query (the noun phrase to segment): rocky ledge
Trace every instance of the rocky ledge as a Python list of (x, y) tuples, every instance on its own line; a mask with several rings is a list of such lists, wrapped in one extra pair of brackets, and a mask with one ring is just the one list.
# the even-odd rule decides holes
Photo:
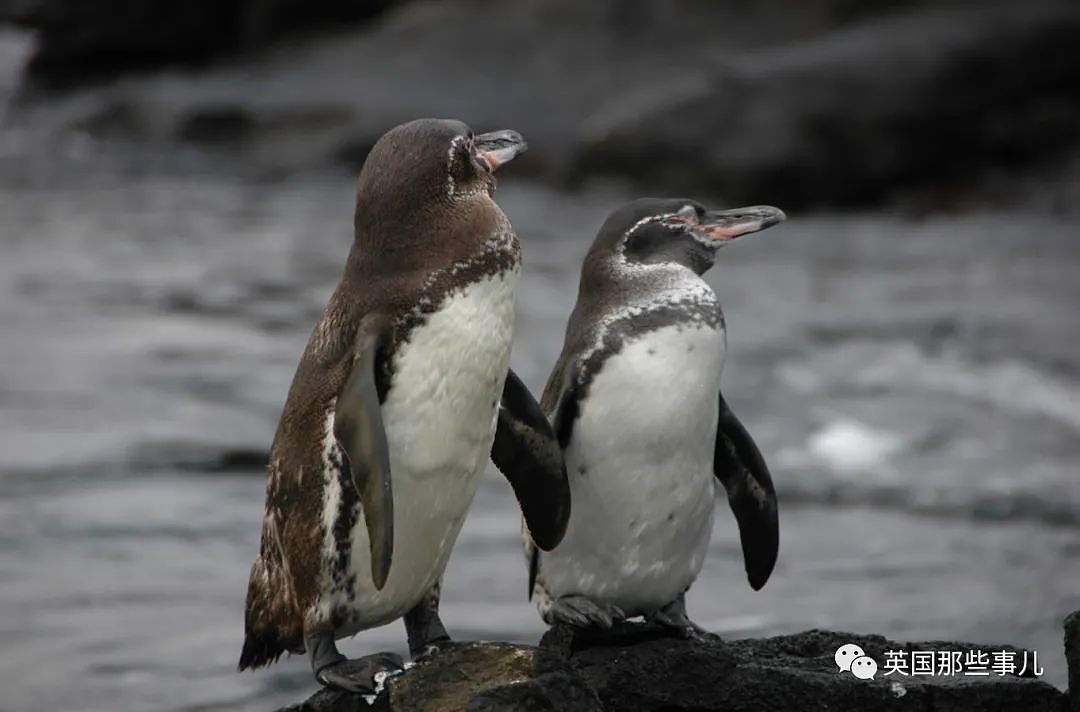
[(363, 22), (376, 17), (393, 4), (393, 0), (324, 0), (318, 3), (301, 0), (158, 0), (149, 3), (136, 0), (88, 0), (74, 3), (67, 0), (0, 0), (0, 24), (9, 23), (35, 30), (38, 36), (28, 70), (31, 79), (52, 88), (70, 87), (122, 73), (170, 65), (199, 66), (224, 56), (251, 50), (306, 31)]
[[(765, 639), (691, 641), (664, 636), (641, 625), (624, 624), (607, 633), (579, 632), (558, 628), (550, 630), (536, 647), (504, 643), (462, 643), (444, 651), (433, 658), (389, 679), (371, 704), (361, 697), (325, 690), (281, 712), (339, 712), (369, 709), (420, 712), (547, 710), (563, 712), (641, 711), (688, 712), (878, 711), (959, 712), (1080, 712), (1080, 693), (1072, 697), (1035, 678), (1031, 664), (1018, 670), (1026, 652), (1009, 646), (992, 646), (993, 652), (1005, 651), (1017, 662), (1018, 674), (976, 676), (969, 674), (918, 676), (888, 673), (886, 651), (990, 652), (989, 646), (954, 642), (898, 643), (876, 635), (860, 635), (817, 630)], [(857, 644), (868, 656), (884, 666), (869, 680), (839, 670), (833, 658), (840, 645)], [(1066, 650), (1073, 690), (1080, 681), (1080, 611), (1066, 620)]]
[[(44, 130), (34, 99), (63, 102), (49, 87), (81, 87), (128, 72), (222, 59), (200, 71), (108, 81), (85, 95), (74, 92), (58, 115), (59, 131), (106, 142), (123, 140), (147, 147), (175, 145), (227, 158), (230, 168), (272, 177), (335, 164), (357, 171), (374, 141), (390, 126), (420, 115), (456, 116), (479, 128), (514, 127), (526, 136), (532, 150), (514, 163), (515, 176), (528, 174), (564, 187), (616, 180), (643, 192), (713, 196), (730, 205), (769, 201), (790, 210), (893, 204), (950, 208), (985, 200), (1000, 206), (1027, 189), (1020, 175), (1043, 176), (1035, 193), (1058, 210), (1072, 209), (1080, 163), (1080, 41), (1080, 5), (1073, 0), (893, 0), (774, 0), (676, 3), (659, 0), (589, 3), (572, 0), (510, 0), (472, 3), (360, 2), (125, 0), (0, 0), (0, 17), (33, 29), (36, 38), (19, 105), (10, 120)], [(320, 22), (339, 31), (318, 37), (297, 34)], [(264, 48), (281, 31), (293, 41)], [(686, 28), (709, 28), (699, 38)]]

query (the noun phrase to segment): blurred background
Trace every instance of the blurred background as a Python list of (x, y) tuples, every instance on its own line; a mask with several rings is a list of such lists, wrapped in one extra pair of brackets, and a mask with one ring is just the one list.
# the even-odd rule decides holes
[[(248, 567), (257, 552), (267, 451), (298, 356), (340, 273), (350, 243), (354, 178), (370, 145), (386, 128), (418, 116), (459, 117), (481, 131), (511, 126), (526, 135), (532, 151), (502, 171), (498, 199), (522, 238), (525, 260), (512, 365), (539, 392), (559, 350), (582, 256), (606, 214), (635, 195), (683, 194), (717, 205), (774, 203), (790, 213), (787, 224), (726, 248), (709, 276), (725, 307), (730, 337), (724, 391), (770, 461), (781, 502), (781, 556), (769, 585), (755, 594), (745, 582), (734, 521), (721, 501), (711, 555), (688, 603), (696, 621), (726, 636), (760, 636), (817, 627), (879, 633), (900, 641), (946, 639), (1035, 647), (1050, 683), (1065, 686), (1060, 619), (1080, 604), (1080, 5), (1068, 1), (656, 0), (463, 2), (239, 0), (0, 0), (0, 681), (2, 711), (266, 710), (305, 697), (314, 687), (303, 657), (254, 673), (236, 674)], [(490, 471), (450, 562), (442, 616), (456, 637), (534, 642), (543, 628), (528, 602), (515, 501), (503, 479)], [(345, 642), (348, 654), (406, 647), (400, 622)]]

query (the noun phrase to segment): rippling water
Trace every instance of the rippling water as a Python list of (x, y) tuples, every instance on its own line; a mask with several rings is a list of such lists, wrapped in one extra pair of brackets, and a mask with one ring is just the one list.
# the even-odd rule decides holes
[[(0, 637), (0, 709), (13, 710), (265, 710), (303, 697), (314, 688), (302, 657), (256, 673), (236, 674), (247, 569), (257, 549), (264, 485), (258, 462), (269, 443), (295, 363), (343, 264), (350, 236), (352, 178), (324, 174), (282, 183), (238, 183), (222, 177), (72, 180), (44, 189), (0, 188)], [(697, 621), (726, 635), (756, 635), (822, 627), (882, 633), (896, 639), (964, 639), (1036, 647), (1051, 683), (1065, 685), (1059, 619), (1080, 605), (1080, 340), (1077, 223), (1022, 212), (915, 221), (886, 215), (835, 217), (792, 216), (787, 224), (725, 248), (709, 277), (726, 309), (730, 348), (724, 391), (769, 458), (781, 496), (781, 559), (766, 589), (754, 594), (744, 581), (734, 522), (722, 506), (710, 556), (689, 601)], [(508, 172), (498, 197), (522, 237), (526, 260), (513, 365), (538, 390), (555, 358), (575, 292), (579, 261), (605, 213), (627, 197), (614, 192), (565, 195), (523, 183)], [(489, 472), (450, 563), (442, 608), (448, 627), (459, 637), (536, 641), (542, 625), (525, 598), (526, 572), (518, 544), (516, 505), (505, 482)], [(398, 622), (345, 643), (347, 653), (404, 647), (403, 627)]]
[[(236, 674), (247, 572), (258, 546), (264, 485), (261, 468), (298, 355), (338, 277), (349, 245), (353, 178), (322, 173), (274, 183), (233, 180), (178, 145), (139, 156), (70, 135), (56, 141), (25, 127), (0, 131), (0, 651), (0, 711), (264, 710), (303, 698), (314, 689), (305, 658), (292, 659), (260, 672)], [(774, 634), (818, 627), (881, 633), (899, 640), (955, 639), (1036, 647), (1050, 683), (1065, 686), (1060, 618), (1080, 605), (1080, 297), (1080, 219), (1013, 211), (911, 221), (895, 215), (791, 216), (789, 223), (725, 248), (709, 277), (726, 309), (730, 349), (723, 379), (726, 395), (770, 461), (781, 501), (781, 556), (766, 589), (752, 593), (745, 581), (734, 521), (721, 503), (709, 559), (689, 598), (691, 614), (703, 625), (729, 636)], [(513, 366), (538, 391), (558, 352), (584, 251), (606, 213), (631, 196), (599, 189), (571, 196), (522, 182), (509, 168), (498, 197), (523, 240), (525, 256)], [(488, 472), (451, 560), (444, 589), (443, 618), (456, 637), (535, 642), (543, 627), (525, 598), (526, 570), (519, 547), (517, 505), (498, 473)], [(404, 648), (404, 628), (397, 622), (344, 643), (348, 654)], [(12, 90), (26, 37), (0, 34), (0, 103)]]

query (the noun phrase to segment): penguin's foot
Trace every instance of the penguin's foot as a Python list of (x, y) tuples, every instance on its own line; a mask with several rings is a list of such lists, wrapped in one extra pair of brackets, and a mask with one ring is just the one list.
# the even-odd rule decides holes
[(580, 628), (598, 627), (606, 629), (611, 628), (614, 622), (626, 618), (625, 613), (615, 605), (600, 603), (586, 597), (578, 595), (571, 595), (561, 597), (553, 601), (548, 614), (550, 624), (561, 623)]
[(428, 659), (450, 645), (452, 641), (440, 619), (438, 612), (439, 594), (439, 583), (436, 583), (420, 603), (405, 614), (404, 618), (410, 653), (413, 660), (417, 662)]
[(311, 666), (317, 681), (327, 687), (353, 693), (369, 694), (375, 691), (374, 676), (380, 672), (393, 672), (403, 668), (404, 663), (400, 656), (393, 653), (379, 653), (352, 660), (348, 659), (337, 650), (333, 635), (328, 633), (305, 636), (305, 647), (309, 655)]
[(453, 640), (447, 635), (433, 639), (427, 642), (423, 647), (416, 651), (409, 651), (414, 662), (422, 662), (431, 658), (443, 650), (453, 646)]
[(697, 640), (720, 640), (718, 636), (697, 625), (688, 618), (685, 606), (685, 594), (680, 594), (678, 598), (660, 609), (649, 618), (647, 622), (672, 631), (684, 639)]
[(318, 670), (315, 675), (318, 682), (327, 687), (353, 693), (370, 694), (375, 691), (375, 675), (380, 672), (394, 672), (403, 668), (404, 662), (400, 656), (387, 652), (369, 655), (356, 659), (344, 659), (326, 666)]

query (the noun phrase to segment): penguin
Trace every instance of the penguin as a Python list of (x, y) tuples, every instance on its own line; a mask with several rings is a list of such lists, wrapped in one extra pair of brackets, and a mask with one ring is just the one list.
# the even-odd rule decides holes
[(460, 120), (419, 119), (391, 129), (374, 144), (361, 169), (356, 197), (353, 243), (341, 278), (299, 361), (270, 451), (260, 550), (250, 572), (240, 670), (269, 665), (285, 653), (307, 653), (318, 683), (348, 692), (371, 692), (376, 672), (399, 669), (404, 662), (393, 653), (377, 653), (350, 661), (338, 652), (334, 641), (403, 617), (413, 659), (436, 652), (450, 638), (438, 615), (440, 578), (490, 457), (509, 480), (536, 543), (550, 549), (561, 539), (569, 517), (569, 487), (557, 440), (533, 397), (509, 367), (521, 247), (508, 219), (493, 199), (496, 169), (527, 149), (523, 138), (511, 129), (476, 135)]
[(777, 560), (779, 540), (777, 502), (771, 476), (760, 451), (721, 394), (720, 377), (726, 351), (725, 321), (716, 294), (701, 276), (713, 265), (717, 249), (739, 236), (763, 230), (786, 219), (782, 211), (769, 205), (716, 211), (686, 199), (639, 199), (613, 212), (603, 224), (583, 263), (577, 301), (567, 326), (564, 345), (542, 395), (541, 408), (550, 419), (563, 453), (574, 505), (565, 537), (552, 551), (543, 553), (525, 527), (523, 536), (529, 569), (529, 592), (546, 624), (608, 628), (616, 621), (639, 617), (690, 638), (708, 635), (687, 617), (685, 594), (701, 570), (710, 541), (717, 484), (722, 485), (738, 524), (749, 584), (757, 591), (767, 582)]

